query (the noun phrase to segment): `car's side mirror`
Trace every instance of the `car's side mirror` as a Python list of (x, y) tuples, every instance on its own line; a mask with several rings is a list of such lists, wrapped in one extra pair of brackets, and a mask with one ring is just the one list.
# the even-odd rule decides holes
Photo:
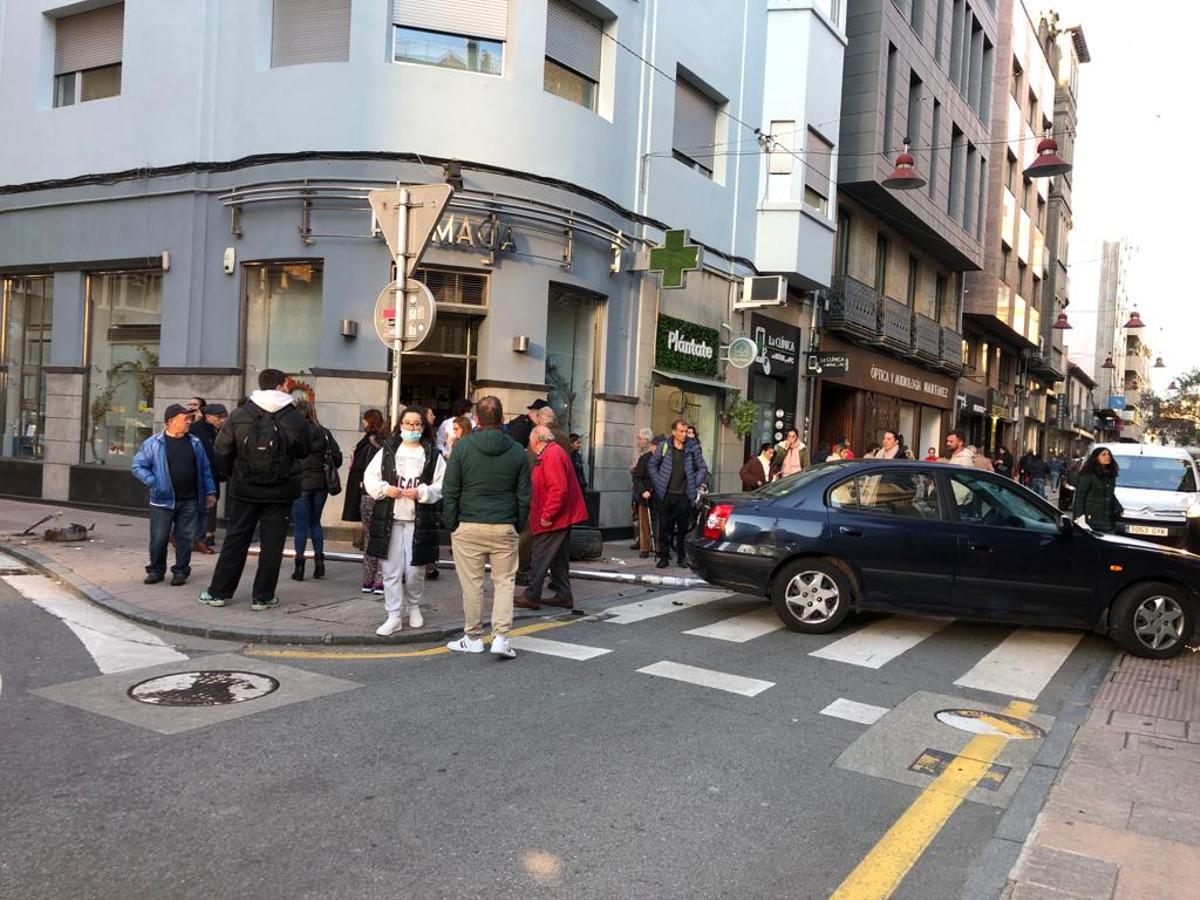
[(1063, 514), (1058, 517), (1058, 532), (1063, 535), (1070, 534), (1074, 529), (1074, 522), (1071, 516), (1066, 514)]

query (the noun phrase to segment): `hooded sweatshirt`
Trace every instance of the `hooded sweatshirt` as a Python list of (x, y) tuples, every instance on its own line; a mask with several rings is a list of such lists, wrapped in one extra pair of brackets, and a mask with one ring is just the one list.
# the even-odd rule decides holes
[(443, 518), (446, 529), (453, 532), (461, 522), (512, 525), (518, 532), (524, 529), (528, 520), (531, 491), (530, 466), (526, 451), (518, 444), (497, 428), (485, 428), (474, 431), (457, 442), (447, 462), (443, 483)]
[[(277, 390), (257, 390), (250, 397), (248, 402), (234, 410), (219, 433), (214, 446), (214, 452), (221, 470), (227, 475), (230, 495), (240, 500), (261, 503), (281, 503), (293, 501), (301, 495), (301, 463), (311, 452), (310, 431), (303, 416), (295, 407), (291, 395)], [(236, 462), (246, 440), (255, 429), (255, 420), (264, 416), (272, 416), (281, 435), (283, 452), (290, 461), (289, 476), (277, 484), (265, 485), (247, 482), (241, 475), (242, 468)]]

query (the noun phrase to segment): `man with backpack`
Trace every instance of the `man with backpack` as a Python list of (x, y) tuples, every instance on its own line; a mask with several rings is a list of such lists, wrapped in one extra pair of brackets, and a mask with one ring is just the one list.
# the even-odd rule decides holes
[(301, 495), (302, 460), (311, 453), (310, 430), (286, 389), (287, 375), (276, 369), (263, 369), (259, 375), (259, 389), (231, 415), (217, 437), (214, 448), (220, 470), (227, 475), (229, 497), (235, 501), (209, 588), (198, 596), (200, 602), (213, 607), (224, 607), (233, 596), (245, 565), (248, 548), (257, 526), (260, 534), (260, 554), (251, 597), (251, 610), (263, 611), (279, 604), (275, 595), (292, 502)]

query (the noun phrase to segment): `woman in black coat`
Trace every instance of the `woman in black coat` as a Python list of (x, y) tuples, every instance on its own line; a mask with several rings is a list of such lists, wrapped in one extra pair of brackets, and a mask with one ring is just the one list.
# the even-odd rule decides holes
[(301, 399), (296, 405), (306, 421), (309, 431), (311, 453), (301, 461), (301, 495), (291, 504), (296, 558), (292, 578), (299, 581), (304, 579), (306, 545), (311, 536), (315, 558), (313, 578), (323, 578), (325, 574), (324, 544), (321, 518), (328, 495), (326, 469), (327, 461), (336, 469), (340, 469), (343, 459), (340, 448), (331, 433), (319, 423), (313, 403)]
[[(363, 489), (363, 478), (367, 467), (373, 457), (382, 447), (388, 435), (383, 415), (378, 409), (369, 409), (364, 413), (362, 421), (363, 436), (354, 447), (351, 466), (346, 480), (345, 497), (342, 520), (362, 523), (363, 532), (355, 542), (356, 546), (365, 547), (374, 501)], [(362, 592), (382, 595), (383, 587), (380, 577), (378, 559), (363, 553)]]
[(1083, 515), (1088, 526), (1097, 532), (1112, 532), (1124, 510), (1114, 494), (1119, 468), (1109, 449), (1102, 447), (1093, 450), (1081, 468), (1077, 480), (1073, 504), (1073, 516), (1077, 518)]

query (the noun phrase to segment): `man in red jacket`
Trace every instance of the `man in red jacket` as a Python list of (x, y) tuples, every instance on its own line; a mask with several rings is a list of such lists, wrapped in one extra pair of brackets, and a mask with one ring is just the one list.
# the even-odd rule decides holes
[[(548, 426), (539, 425), (531, 432), (529, 449), (537, 458), (532, 470), (532, 495), (529, 518), (529, 524), (533, 537), (530, 583), (523, 596), (514, 600), (514, 606), (526, 609), (540, 609), (542, 603), (570, 609), (574, 606), (569, 577), (569, 542), (571, 525), (587, 521), (588, 515), (582, 493), (569, 456), (558, 443)], [(542, 600), (542, 586), (548, 571), (554, 596)]]

